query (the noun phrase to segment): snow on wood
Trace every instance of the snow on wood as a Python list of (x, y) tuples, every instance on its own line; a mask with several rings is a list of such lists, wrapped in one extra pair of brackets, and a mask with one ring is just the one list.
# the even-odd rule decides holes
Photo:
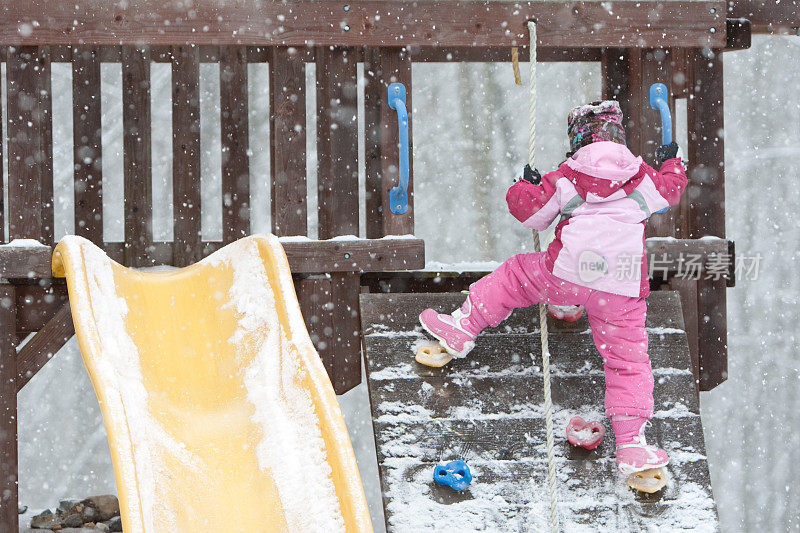
[[(546, 454), (538, 330), (535, 310), (518, 310), (507, 320), (511, 334), (503, 326), (489, 330), (466, 359), (456, 360), (440, 370), (415, 364), (412, 353), (426, 337), (416, 325), (416, 315), (425, 308), (453, 309), (464, 299), (461, 294), (366, 294), (362, 296), (362, 318), (371, 401), (388, 531), (398, 532), (440, 530), (535, 531), (548, 529), (548, 502), (546, 496)], [(603, 416), (603, 364), (583, 323), (555, 329), (551, 336), (555, 431), (561, 525), (564, 531), (679, 529), (711, 531), (718, 529), (715, 503), (712, 497), (697, 397), (676, 294), (653, 293), (647, 325), (650, 332), (650, 354), (654, 367), (656, 412), (647, 436), (670, 453), (670, 483), (658, 499), (645, 499), (633, 494), (616, 471), (611, 426)], [(592, 452), (567, 445), (564, 429), (574, 415), (603, 422), (608, 432), (603, 444)], [(433, 483), (433, 466), (457, 459), (466, 460), (475, 479), (465, 491), (459, 493)]]

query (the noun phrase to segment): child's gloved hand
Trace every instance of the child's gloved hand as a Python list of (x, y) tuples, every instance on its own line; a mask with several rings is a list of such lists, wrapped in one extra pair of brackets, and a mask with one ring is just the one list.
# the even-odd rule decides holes
[(520, 173), (519, 172), (514, 181), (517, 182), (523, 180), (535, 185), (540, 185), (542, 178), (540, 172), (535, 168), (532, 169), (529, 164), (526, 164)]
[(677, 143), (673, 141), (672, 143), (663, 145), (659, 147), (656, 151), (656, 155), (660, 162), (663, 163), (668, 160), (678, 157), (680, 149)]

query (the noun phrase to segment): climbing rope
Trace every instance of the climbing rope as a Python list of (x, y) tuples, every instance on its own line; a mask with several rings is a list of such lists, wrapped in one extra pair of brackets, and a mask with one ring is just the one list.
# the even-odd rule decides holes
[[(539, 303), (539, 313), (542, 359), (542, 367), (544, 386), (544, 400), (548, 472), (548, 491), (550, 507), (550, 519), (551, 531), (558, 532), (558, 510), (555, 484), (556, 478), (554, 447), (554, 437), (552, 413), (552, 405), (549, 351), (546, 304)], [(536, 102), (535, 88), (537, 53), (537, 38), (536, 25), (535, 21), (528, 21), (528, 27), (530, 38), (530, 54), (529, 63), (530, 67), (529, 80), (529, 164), (531, 169), (535, 169), (535, 134)], [(541, 252), (541, 246), (539, 232), (533, 229), (534, 251)]]

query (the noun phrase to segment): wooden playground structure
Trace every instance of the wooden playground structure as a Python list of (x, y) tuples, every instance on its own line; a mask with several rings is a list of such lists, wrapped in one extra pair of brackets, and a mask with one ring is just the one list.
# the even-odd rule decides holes
[[(271, 232), (280, 237), (307, 236), (306, 138), (316, 141), (318, 164), (318, 239), (285, 239), (284, 244), (307, 325), (337, 393), (344, 393), (361, 382), (362, 333), (358, 297), (363, 292), (444, 292), (464, 289), (478, 274), (452, 275), (436, 283), (425, 269), (425, 243), (414, 235), (413, 182), (426, 177), (411, 175), (408, 212), (398, 216), (389, 209), (389, 192), (398, 182), (398, 133), (396, 112), (387, 106), (387, 85), (401, 81), (408, 90), (409, 110), (414, 97), (411, 66), (416, 62), (509, 62), (514, 46), (527, 61), (526, 21), (538, 22), (538, 61), (594, 61), (602, 63), (603, 97), (618, 99), (627, 118), (628, 146), (652, 163), (658, 142), (657, 115), (647, 105), (648, 87), (659, 80), (668, 84), (672, 99), (688, 100), (688, 129), (689, 188), (678, 208), (652, 218), (648, 230), (648, 255), (658, 265), (651, 287), (679, 292), (696, 387), (708, 391), (727, 379), (726, 288), (733, 285), (733, 244), (725, 234), (723, 52), (749, 47), (751, 32), (794, 33), (800, 25), (800, 13), (791, 2), (714, 0), (643, 2), (357, 1), (219, 2), (215, 0), (134, 0), (129, 2), (0, 0), (0, 57), (7, 69), (7, 112), (2, 121), (7, 142), (8, 173), (0, 179), (8, 200), (0, 211), (2, 242), (18, 241), (0, 248), (0, 383), (0, 531), (17, 531), (17, 393), (74, 333), (65, 284), (51, 275), (54, 217), (51, 65), (58, 62), (72, 64), (75, 232), (103, 248), (113, 258), (126, 266), (188, 265), (250, 232), (250, 189), (247, 76), (249, 63), (269, 64), (270, 154)], [(222, 242), (208, 242), (201, 239), (199, 79), (201, 63), (219, 64), (222, 168)], [(123, 95), (124, 241), (108, 243), (103, 234), (103, 202), (101, 63), (121, 63)], [(158, 62), (172, 65), (173, 242), (153, 241), (150, 67)], [(364, 100), (366, 188), (358, 190), (357, 64), (362, 62), (366, 79)], [(719, 275), (686, 279), (680, 254), (700, 255), (702, 273), (716, 271)], [(317, 131), (306, 129), (306, 92), (317, 91)], [(316, 84), (307, 86), (305, 68), (316, 64)], [(358, 237), (360, 212), (366, 213), (366, 234)]]

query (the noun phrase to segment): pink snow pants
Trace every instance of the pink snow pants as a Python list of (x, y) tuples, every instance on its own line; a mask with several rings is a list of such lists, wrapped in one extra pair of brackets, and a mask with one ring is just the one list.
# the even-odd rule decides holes
[(653, 375), (648, 353), (648, 337), (645, 329), (646, 303), (645, 298), (622, 296), (588, 288), (560, 279), (547, 270), (544, 261), (545, 253), (531, 253), (512, 256), (493, 272), (470, 286), (470, 300), (490, 326), (497, 326), (516, 308), (527, 307), (542, 302), (558, 305), (583, 305), (587, 313), (595, 344), (604, 361), (606, 389), (605, 396), (605, 416), (624, 415), (651, 418), (653, 413)]

